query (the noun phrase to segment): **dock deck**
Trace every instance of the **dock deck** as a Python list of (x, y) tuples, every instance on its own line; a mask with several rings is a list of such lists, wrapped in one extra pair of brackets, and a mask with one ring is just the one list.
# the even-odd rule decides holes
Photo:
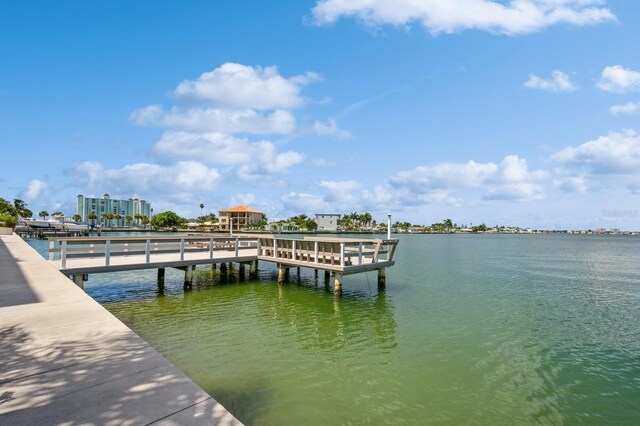
[(393, 257), (398, 240), (337, 238), (310, 238), (298, 239), (269, 236), (258, 236), (240, 235), (235, 237), (225, 236), (167, 236), (56, 238), (50, 239), (49, 259), (56, 268), (67, 275), (86, 274), (130, 270), (172, 267), (182, 268), (202, 264), (213, 264), (230, 262), (241, 263), (250, 263), (258, 260), (275, 263), (285, 267), (306, 267), (347, 275), (386, 268), (394, 265)]
[(17, 235), (0, 235), (0, 364), (0, 423), (16, 425), (29, 424), (103, 424), (107, 425), (148, 424), (177, 425), (241, 424), (233, 415), (121, 322), (69, 280)]

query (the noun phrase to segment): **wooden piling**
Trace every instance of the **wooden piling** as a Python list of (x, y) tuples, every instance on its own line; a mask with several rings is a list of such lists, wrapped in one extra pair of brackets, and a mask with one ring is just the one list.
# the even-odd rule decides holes
[(378, 288), (380, 289), (384, 289), (386, 286), (386, 273), (385, 268), (382, 268), (378, 269)]
[(278, 267), (278, 284), (283, 284), (285, 280), (286, 270), (285, 266), (281, 264), (279, 264)]
[(334, 283), (334, 295), (339, 296), (342, 294), (342, 280), (343, 274), (339, 272), (335, 272)]

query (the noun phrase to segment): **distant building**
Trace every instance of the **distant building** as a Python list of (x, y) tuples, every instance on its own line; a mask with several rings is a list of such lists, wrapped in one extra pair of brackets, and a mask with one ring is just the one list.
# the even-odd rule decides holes
[(337, 231), (338, 227), (338, 222), (342, 216), (339, 214), (315, 214), (316, 218), (315, 220), (317, 224), (317, 231)]
[[(151, 218), (151, 205), (144, 200), (140, 200), (136, 198), (130, 198), (127, 200), (121, 200), (111, 199), (108, 193), (101, 198), (92, 198), (81, 195), (77, 195), (77, 214), (81, 216), (81, 221), (85, 222), (89, 222), (88, 215), (95, 212), (99, 222), (102, 216), (107, 213), (114, 214), (118, 214), (122, 217), (117, 220), (113, 219), (108, 221), (110, 225), (119, 226), (126, 226), (126, 216), (131, 216), (133, 219), (137, 214)], [(134, 218), (133, 224), (137, 224)]]
[(219, 211), (219, 219), (220, 231), (229, 231), (231, 220), (233, 220), (233, 230), (239, 230), (247, 226), (253, 225), (258, 222), (263, 218), (263, 213), (261, 212), (246, 206), (238, 206), (225, 209)]

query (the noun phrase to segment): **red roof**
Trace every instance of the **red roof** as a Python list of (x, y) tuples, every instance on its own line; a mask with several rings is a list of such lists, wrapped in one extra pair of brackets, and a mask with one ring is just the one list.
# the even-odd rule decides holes
[(236, 213), (240, 212), (253, 213), (261, 214), (262, 212), (256, 210), (246, 206), (243, 205), (230, 208), (220, 210), (220, 212), (229, 212)]

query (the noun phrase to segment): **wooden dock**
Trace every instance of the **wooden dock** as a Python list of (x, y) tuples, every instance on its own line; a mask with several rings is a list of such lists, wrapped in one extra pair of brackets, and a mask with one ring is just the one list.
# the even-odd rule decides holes
[(394, 265), (393, 258), (398, 241), (394, 239), (366, 239), (314, 237), (299, 239), (269, 236), (237, 235), (210, 235), (205, 236), (169, 236), (54, 238), (50, 239), (49, 260), (62, 273), (69, 276), (81, 287), (88, 274), (143, 269), (158, 269), (158, 285), (164, 280), (164, 269), (168, 267), (183, 269), (185, 273), (185, 286), (190, 287), (194, 267), (198, 265), (211, 265), (237, 263), (243, 268), (248, 264), (252, 275), (257, 273), (258, 261), (275, 263), (279, 270), (279, 284), (285, 279), (287, 267), (306, 267), (334, 275), (334, 291), (340, 295), (343, 276), (377, 270), (379, 285), (385, 285), (385, 269)]
[(166, 425), (235, 425), (241, 423), (223, 407), (121, 322), (69, 280), (16, 234), (0, 236), (0, 424), (13, 425), (78, 424), (129, 425), (155, 424)]

